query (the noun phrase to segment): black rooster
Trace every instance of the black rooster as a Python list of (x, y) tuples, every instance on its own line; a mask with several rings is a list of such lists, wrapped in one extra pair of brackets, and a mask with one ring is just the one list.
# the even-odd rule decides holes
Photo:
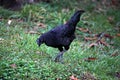
[(75, 38), (75, 31), (77, 23), (81, 20), (80, 19), (81, 14), (85, 12), (84, 10), (79, 10), (77, 11), (76, 11), (69, 21), (65, 24), (58, 26), (47, 32), (43, 34), (37, 39), (37, 43), (39, 46), (43, 43), (44, 43), (48, 46), (55, 47), (53, 48), (58, 48), (60, 52), (57, 56), (56, 55), (55, 61), (61, 61), (62, 59), (63, 53), (68, 50), (71, 43)]

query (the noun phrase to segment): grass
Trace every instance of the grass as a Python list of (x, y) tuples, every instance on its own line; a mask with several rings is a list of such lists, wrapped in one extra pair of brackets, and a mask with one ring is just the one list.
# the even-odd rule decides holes
[[(120, 31), (115, 29), (120, 20), (119, 17), (120, 12), (116, 9), (107, 9), (104, 13), (100, 12), (99, 13), (94, 11), (95, 4), (93, 4), (89, 2), (84, 1), (80, 3), (79, 2), (77, 3), (69, 2), (70, 6), (68, 6), (66, 0), (62, 1), (66, 3), (64, 5), (60, 3), (60, 5), (56, 5), (59, 3), (57, 1), (53, 3), (48, 4), (44, 3), (30, 5), (26, 5), (23, 9), (23, 10), (17, 12), (6, 10), (2, 8), (0, 8), (0, 18), (1, 16), (0, 23), (0, 80), (15, 80), (13, 79), (20, 80), (56, 80), (54, 79), (63, 80), (69, 80), (72, 75), (76, 76), (78, 79), (83, 80), (92, 80), (96, 79), (105, 80), (115, 80), (119, 79), (116, 75), (117, 71), (118, 72), (120, 73), (120, 62), (119, 64), (120, 58), (119, 51), (120, 47), (119, 45), (120, 43), (120, 38), (116, 36)], [(115, 43), (114, 44), (107, 47), (103, 45), (99, 45), (99, 47), (90, 48), (88, 47), (91, 42), (85, 42), (83, 37), (86, 36), (90, 36), (90, 34), (82, 32), (78, 30), (76, 31), (77, 37), (73, 42), (70, 47), (70, 48), (64, 55), (64, 64), (59, 63), (55, 63), (53, 60), (59, 51), (43, 44), (39, 48), (36, 43), (36, 40), (39, 35), (51, 29), (55, 26), (59, 24), (65, 23), (74, 12), (74, 11), (79, 8), (83, 8), (87, 11), (86, 12), (82, 17), (82, 21), (78, 24), (78, 27), (87, 28), (94, 34), (101, 33), (99, 32), (104, 32), (116, 37), (111, 40)], [(110, 16), (114, 17), (113, 23), (108, 22), (108, 18)], [(89, 57), (97, 58), (93, 61), (89, 61), (85, 60)], [(118, 55), (112, 57), (110, 56), (115, 53), (119, 54)], [(12, 20), (11, 24), (9, 25), (7, 21)], [(37, 34), (28, 33), (30, 32), (28, 31), (33, 31), (33, 33), (37, 32)], [(46, 26), (44, 28), (40, 26), (40, 22), (44, 26)], [(109, 43), (109, 39), (106, 41)], [(59, 6), (63, 5), (63, 7)], [(83, 4), (86, 3), (86, 5)], [(68, 13), (67, 11), (68, 8)]]

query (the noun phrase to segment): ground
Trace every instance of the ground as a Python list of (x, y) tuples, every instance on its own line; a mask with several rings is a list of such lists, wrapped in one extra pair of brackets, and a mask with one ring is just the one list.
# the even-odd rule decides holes
[[(119, 64), (120, 58), (120, 45), (119, 47), (120, 41), (120, 13), (119, 8), (114, 5), (110, 4), (107, 8), (105, 4), (100, 4), (100, 3), (93, 0), (94, 1), (84, 1), (78, 2), (80, 1), (72, 2), (75, 0), (71, 0), (71, 2), (65, 2), (68, 0), (64, 0), (60, 2), (55, 1), (55, 2), (50, 3), (38, 3), (30, 5), (25, 5), (21, 11), (12, 11), (1, 8), (0, 9), (0, 80), (15, 80), (13, 79), (22, 80), (119, 80), (120, 78), (120, 62)], [(76, 31), (76, 38), (71, 45), (69, 50), (64, 54), (64, 62), (63, 64), (59, 63), (57, 63), (53, 61), (58, 52), (58, 50), (54, 48), (49, 47), (43, 44), (39, 48), (36, 43), (36, 39), (43, 33), (51, 29), (57, 25), (62, 24), (67, 22), (67, 21), (74, 12), (79, 9), (84, 9), (86, 12), (82, 17), (80, 22), (78, 23)], [(101, 39), (99, 41), (99, 39), (101, 35)], [(99, 36), (100, 33), (104, 33), (102, 34)]]

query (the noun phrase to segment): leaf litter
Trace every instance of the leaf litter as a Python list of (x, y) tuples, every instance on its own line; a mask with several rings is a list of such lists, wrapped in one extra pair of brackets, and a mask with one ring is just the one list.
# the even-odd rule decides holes
[(82, 74), (81, 79), (82, 80), (97, 80), (97, 79), (94, 75), (89, 72), (86, 72)]

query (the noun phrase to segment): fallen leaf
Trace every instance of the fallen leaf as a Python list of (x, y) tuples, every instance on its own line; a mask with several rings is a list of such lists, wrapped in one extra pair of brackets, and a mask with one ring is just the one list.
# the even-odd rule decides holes
[(46, 28), (46, 25), (43, 23), (37, 23), (37, 27), (38, 26), (42, 28)]
[(43, 16), (39, 16), (38, 18), (43, 19), (44, 17)]
[(118, 53), (114, 53), (110, 55), (113, 57), (115, 57), (119, 55)]
[(38, 32), (34, 31), (30, 31), (26, 32), (26, 34), (38, 34)]
[(99, 42), (105, 46), (109, 46), (109, 43), (108, 45), (105, 41), (101, 40)]
[(115, 57), (119, 55), (119, 51), (117, 50), (112, 53), (114, 54), (111, 54), (111, 57)]
[(120, 33), (118, 33), (117, 36), (120, 37)]
[(80, 80), (96, 80), (98, 79), (89, 72), (85, 72), (81, 77), (82, 79)]
[(63, 7), (62, 12), (65, 13), (69, 12), (69, 9), (68, 8), (64, 8)]
[(78, 28), (77, 26), (77, 29), (83, 32), (87, 32), (90, 33), (89, 29), (87, 28)]
[(88, 37), (84, 37), (85, 41), (90, 41), (88, 40), (92, 41), (90, 40), (96, 40), (98, 38), (96, 37), (92, 37), (94, 38)]
[(36, 51), (36, 54), (40, 54), (40, 51)]
[(11, 66), (10, 64), (11, 68), (16, 68), (17, 67), (16, 64), (11, 64)]
[(78, 80), (78, 78), (76, 78), (73, 74), (71, 77), (70, 75), (70, 80)]
[(94, 57), (93, 57), (89, 57), (83, 60), (88, 61), (94, 61), (98, 59)]
[(92, 43), (88, 46), (91, 47), (89, 48), (94, 47), (99, 45), (96, 43)]
[(112, 39), (113, 38), (115, 38), (109, 34), (104, 34), (104, 37)]

